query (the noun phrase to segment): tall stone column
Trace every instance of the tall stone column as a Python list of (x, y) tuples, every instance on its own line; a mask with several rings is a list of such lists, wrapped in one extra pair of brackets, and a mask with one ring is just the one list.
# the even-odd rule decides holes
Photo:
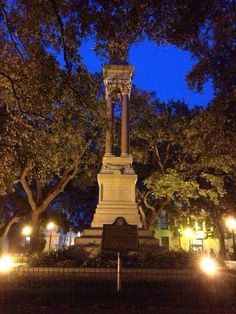
[(113, 105), (111, 96), (108, 94), (106, 95), (107, 111), (108, 123), (109, 123), (108, 127), (106, 131), (106, 137), (105, 154), (108, 156), (113, 154)]
[(129, 155), (129, 96), (128, 92), (124, 92), (122, 96), (122, 107), (121, 126), (121, 156), (125, 156)]
[[(117, 217), (124, 217), (129, 224), (136, 225), (141, 229), (142, 225), (139, 215), (136, 201), (135, 186), (137, 177), (132, 166), (133, 159), (129, 154), (129, 102), (131, 87), (131, 81), (133, 70), (133, 66), (129, 65), (105, 65), (103, 68), (103, 75), (107, 107), (107, 112), (109, 123), (109, 127), (106, 131), (106, 152), (104, 156), (101, 170), (98, 175), (99, 195), (98, 203), (91, 227), (102, 228), (104, 224), (113, 224)], [(121, 102), (122, 109), (121, 118), (121, 155), (116, 157), (113, 148), (113, 135), (114, 131), (112, 122), (114, 114), (112, 100), (114, 99)]]

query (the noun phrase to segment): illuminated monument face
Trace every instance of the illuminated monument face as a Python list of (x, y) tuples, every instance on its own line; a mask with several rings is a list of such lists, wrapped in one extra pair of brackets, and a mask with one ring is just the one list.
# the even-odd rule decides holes
[[(135, 185), (137, 180), (137, 176), (132, 167), (132, 158), (129, 154), (129, 101), (131, 89), (131, 79), (133, 70), (133, 66), (127, 65), (106, 65), (103, 69), (103, 73), (105, 88), (105, 93), (109, 125), (106, 131), (106, 145), (105, 154), (103, 158), (103, 163), (101, 171), (98, 175), (99, 193), (99, 200), (92, 224), (92, 227), (98, 227), (102, 228), (104, 224), (109, 224), (114, 223), (115, 219), (120, 216), (124, 217), (129, 224), (134, 224), (141, 228), (142, 226), (138, 212), (135, 196)], [(114, 149), (113, 145), (114, 131), (113, 123), (114, 117), (114, 107), (113, 102), (114, 96), (121, 98), (121, 142), (120, 149), (121, 153), (119, 157), (114, 155)]]

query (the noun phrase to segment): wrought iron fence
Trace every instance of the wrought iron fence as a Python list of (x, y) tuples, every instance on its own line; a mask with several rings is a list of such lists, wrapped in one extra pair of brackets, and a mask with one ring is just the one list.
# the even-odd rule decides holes
[[(220, 272), (217, 276), (211, 277), (205, 275), (195, 270), (167, 270), (145, 269), (122, 269), (122, 287), (120, 295), (135, 298), (138, 303), (141, 295), (141, 301), (153, 300), (160, 305), (189, 306), (189, 307), (198, 306), (224, 306), (231, 307), (235, 306), (236, 298), (236, 274), (224, 271)], [(116, 269), (82, 268), (24, 268), (16, 269), (9, 273), (0, 275), (0, 294), (4, 297), (29, 301), (30, 296), (34, 299), (44, 298), (52, 300), (49, 302), (59, 302), (66, 299), (75, 299), (92, 300), (92, 298), (102, 299), (111, 298), (116, 294), (116, 282), (117, 276)]]

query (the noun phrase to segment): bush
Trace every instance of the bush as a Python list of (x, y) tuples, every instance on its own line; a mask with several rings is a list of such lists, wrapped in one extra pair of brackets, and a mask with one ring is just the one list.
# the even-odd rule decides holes
[(83, 266), (88, 267), (109, 268), (113, 268), (117, 267), (117, 254), (115, 253), (104, 252), (100, 252), (97, 256), (89, 259), (83, 264)]
[[(169, 269), (173, 268), (176, 269), (183, 269), (194, 268), (196, 263), (196, 253), (187, 252), (182, 250), (176, 251), (166, 251), (166, 252), (155, 250), (150, 251), (148, 250), (143, 250), (143, 251), (127, 253), (128, 254), (122, 254), (122, 267), (127, 268), (146, 268)], [(117, 267), (117, 253), (101, 252), (94, 258), (88, 259), (82, 266), (89, 267), (112, 268)]]
[(82, 248), (73, 246), (67, 249), (56, 251), (37, 253), (31, 255), (28, 260), (29, 266), (36, 267), (78, 267), (82, 265), (87, 259), (88, 258), (87, 254)]
[[(65, 250), (34, 254), (29, 257), (29, 265), (35, 267), (84, 267), (113, 268), (117, 267), (117, 254), (109, 252), (100, 252), (96, 257), (88, 258), (88, 254), (81, 248), (77, 246), (72, 246)], [(195, 267), (197, 257), (196, 253), (187, 252), (182, 250), (176, 251), (165, 251), (165, 252), (153, 249), (154, 250), (143, 250), (136, 252), (121, 254), (122, 260), (122, 267), (127, 268), (145, 268), (168, 269), (187, 269)]]

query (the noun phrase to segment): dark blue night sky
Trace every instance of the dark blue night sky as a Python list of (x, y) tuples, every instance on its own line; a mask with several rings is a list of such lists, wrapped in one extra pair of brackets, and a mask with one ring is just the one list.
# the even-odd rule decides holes
[[(129, 55), (129, 63), (135, 66), (133, 82), (138, 87), (148, 91), (155, 91), (158, 99), (162, 101), (166, 101), (171, 99), (176, 100), (180, 100), (191, 106), (199, 105), (204, 106), (212, 99), (212, 89), (210, 81), (205, 85), (202, 93), (197, 93), (188, 89), (187, 85), (185, 81), (185, 76), (192, 67), (195, 61), (191, 59), (190, 53), (181, 50), (171, 45), (158, 47), (155, 43), (145, 40), (139, 44), (131, 47)], [(81, 53), (83, 57), (83, 61), (89, 71), (96, 72), (100, 72), (104, 61), (100, 60), (92, 49), (94, 43), (90, 40), (82, 44)]]

